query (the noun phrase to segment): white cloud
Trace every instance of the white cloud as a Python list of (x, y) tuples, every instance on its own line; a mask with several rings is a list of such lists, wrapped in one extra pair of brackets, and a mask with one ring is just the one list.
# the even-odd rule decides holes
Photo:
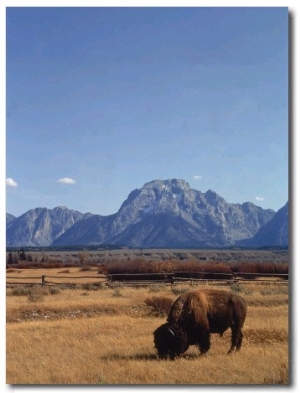
[(58, 180), (58, 184), (59, 183), (67, 185), (72, 185), (76, 183), (76, 181), (75, 180), (71, 178), (65, 177), (66, 178), (62, 178)]
[(11, 187), (17, 187), (18, 185), (18, 184), (14, 179), (10, 178), (6, 178), (6, 186)]
[(200, 175), (195, 175), (192, 177), (196, 180), (201, 180), (202, 178), (202, 176)]
[(259, 196), (257, 196), (256, 195), (255, 200), (260, 201), (264, 201), (265, 199), (266, 198)]

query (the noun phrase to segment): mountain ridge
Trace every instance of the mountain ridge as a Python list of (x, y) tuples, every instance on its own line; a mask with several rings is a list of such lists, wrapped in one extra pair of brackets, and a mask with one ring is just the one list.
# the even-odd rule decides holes
[(213, 190), (209, 190), (204, 193), (191, 188), (185, 180), (179, 179), (169, 179), (167, 180), (155, 180), (145, 183), (143, 187), (131, 191), (116, 213), (106, 216), (88, 213), (82, 213), (63, 207), (57, 207), (51, 210), (40, 208), (33, 209), (16, 218), (8, 216), (7, 233), (7, 246), (27, 245), (31, 246), (50, 245), (57, 246), (81, 244), (86, 245), (104, 244), (123, 245), (134, 247), (213, 247), (220, 248), (233, 246), (254, 237), (276, 214), (273, 210), (261, 208), (250, 202), (245, 202), (241, 204), (229, 204)]
[(258, 232), (251, 238), (240, 242), (239, 245), (246, 247), (252, 247), (253, 245), (256, 247), (262, 247), (266, 245), (270, 247), (274, 246), (277, 247), (283, 247), (288, 246), (289, 240), (289, 223), (288, 221), (289, 205), (288, 201), (282, 208), (278, 210), (271, 220), (258, 230)]
[(6, 237), (7, 241), (5, 245), (10, 246), (20, 245), (29, 246), (47, 246), (53, 243), (53, 239), (58, 237), (76, 222), (83, 217), (89, 215), (90, 213), (85, 214), (63, 207), (56, 207), (52, 209), (40, 208), (32, 209), (9, 222), (6, 228)]

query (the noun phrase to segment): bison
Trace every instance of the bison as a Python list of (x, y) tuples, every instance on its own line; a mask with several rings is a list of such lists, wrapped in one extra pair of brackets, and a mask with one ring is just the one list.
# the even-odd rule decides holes
[(174, 302), (168, 315), (167, 322), (155, 330), (154, 335), (154, 343), (160, 358), (165, 359), (169, 357), (173, 359), (186, 351), (190, 345), (198, 345), (201, 354), (206, 353), (210, 347), (210, 333), (219, 333), (221, 337), (227, 329), (231, 327), (231, 346), (228, 353), (241, 349), (243, 335), (241, 330), (245, 320), (247, 308), (245, 301), (241, 296), (226, 291), (218, 290), (208, 289), (206, 290), (196, 290), (188, 292), (182, 295)]

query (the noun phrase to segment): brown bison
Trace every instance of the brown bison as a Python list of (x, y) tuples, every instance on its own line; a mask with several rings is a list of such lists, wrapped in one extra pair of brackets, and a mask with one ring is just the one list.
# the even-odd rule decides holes
[(243, 335), (241, 330), (245, 320), (247, 308), (245, 301), (242, 297), (226, 291), (209, 289), (205, 290), (196, 290), (183, 294), (173, 303), (166, 323), (160, 326), (154, 333), (154, 342), (160, 358), (169, 358), (173, 359), (186, 351), (190, 345), (197, 345), (202, 355), (210, 349), (210, 333), (219, 333), (221, 336), (229, 328), (231, 328), (231, 346), (228, 353), (241, 348)]

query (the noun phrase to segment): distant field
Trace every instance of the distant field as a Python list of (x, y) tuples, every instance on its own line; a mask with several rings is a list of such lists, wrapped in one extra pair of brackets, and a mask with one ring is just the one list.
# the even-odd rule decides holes
[[(148, 264), (163, 271), (168, 271), (177, 265), (190, 267), (201, 266), (223, 268), (227, 266), (246, 266), (273, 269), (281, 266), (286, 270), (288, 266), (288, 252), (283, 250), (278, 251), (204, 250), (121, 250), (44, 251), (25, 251), (32, 262), (25, 261), (7, 268), (7, 281), (13, 284), (7, 286), (6, 308), (7, 314), (6, 347), (7, 384), (211, 384), (287, 384), (289, 380), (288, 305), (289, 299), (288, 280), (276, 277), (239, 283), (219, 282), (218, 288), (240, 293), (247, 301), (249, 306), (244, 331), (244, 340), (241, 352), (227, 356), (231, 334), (227, 331), (222, 338), (212, 335), (212, 349), (204, 356), (199, 356), (197, 349), (193, 346), (181, 357), (172, 362), (159, 360), (153, 344), (153, 331), (167, 318), (158, 310), (154, 310), (148, 305), (153, 303), (153, 297), (169, 297), (173, 302), (182, 292), (199, 287), (213, 286), (217, 283), (177, 283), (173, 285), (150, 283), (146, 286), (127, 287), (123, 282), (107, 282), (107, 277), (98, 273), (103, 269), (129, 267), (133, 269), (147, 268)], [(52, 283), (41, 287), (41, 276)], [(34, 268), (36, 263), (43, 267)], [(28, 282), (38, 284), (29, 286)]]
[[(26, 260), (22, 261), (19, 257), (19, 250), (10, 252), (14, 263), (31, 264), (41, 263), (46, 266), (51, 264), (78, 265), (88, 264), (93, 265), (106, 264), (110, 262), (123, 261), (141, 260), (149, 262), (162, 261), (188, 261), (211, 262), (259, 262), (282, 263), (287, 263), (289, 259), (288, 250), (225, 250), (181, 249), (130, 249), (124, 248), (122, 249), (107, 249), (91, 250), (87, 249), (77, 250), (55, 250), (47, 249), (43, 251), (39, 250), (25, 250)], [(7, 258), (9, 253), (7, 251)]]
[[(226, 291), (237, 291), (248, 301), (248, 313), (244, 329), (244, 342), (240, 353), (227, 355), (231, 335), (227, 331), (223, 337), (212, 335), (212, 349), (204, 356), (199, 356), (196, 348), (192, 347), (181, 357), (173, 361), (158, 360), (153, 342), (153, 332), (167, 317), (157, 315), (144, 301), (153, 297), (169, 297), (174, 301), (180, 293), (196, 287), (185, 284), (175, 286), (153, 285), (141, 288), (128, 288), (119, 283), (112, 283), (111, 287), (101, 287), (96, 290), (88, 286), (76, 289), (60, 286), (42, 288), (38, 286), (30, 288), (21, 285), (7, 289), (6, 309), (7, 313), (6, 349), (7, 383), (12, 384), (199, 384), (287, 384), (289, 380), (288, 317), (288, 287), (276, 287), (271, 284), (235, 286), (223, 286)], [(75, 268), (61, 274), (57, 269), (55, 274), (72, 275), (77, 273)], [(28, 271), (16, 271), (15, 274), (26, 275)], [(39, 273), (54, 274), (52, 271), (42, 270)]]

